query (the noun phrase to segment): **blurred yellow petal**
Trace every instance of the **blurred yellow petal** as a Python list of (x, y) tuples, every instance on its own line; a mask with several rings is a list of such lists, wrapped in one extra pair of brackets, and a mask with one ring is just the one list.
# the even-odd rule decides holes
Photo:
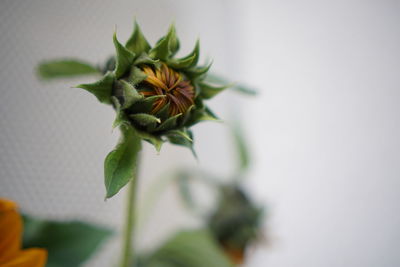
[(21, 247), (22, 225), (22, 221), (20, 216), (17, 211), (17, 205), (13, 202), (4, 199), (0, 199), (0, 264), (12, 258), (17, 254), (18, 254)]
[(27, 249), (19, 252), (16, 257), (11, 260), (8, 261), (3, 263), (0, 262), (0, 267), (44, 267), (47, 259), (47, 251), (43, 249), (31, 248), (32, 249)]

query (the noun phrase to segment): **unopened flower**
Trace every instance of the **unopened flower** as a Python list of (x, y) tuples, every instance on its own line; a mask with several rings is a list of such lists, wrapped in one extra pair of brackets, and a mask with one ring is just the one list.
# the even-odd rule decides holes
[(246, 249), (258, 239), (260, 239), (261, 233), (261, 220), (263, 216), (263, 210), (252, 202), (242, 188), (236, 185), (225, 185), (220, 188), (221, 193), (217, 207), (208, 219), (207, 225), (224, 251), (234, 264), (241, 264), (244, 262)]
[(179, 48), (179, 42), (173, 24), (167, 34), (152, 47), (148, 43), (137, 24), (135, 24), (135, 30), (125, 46), (119, 42), (114, 33), (114, 44), (116, 49), (115, 64), (112, 60), (107, 63), (108, 67), (116, 65), (113, 71), (108, 71), (100, 81), (92, 84), (84, 84), (77, 86), (92, 92), (103, 103), (113, 104), (118, 114), (113, 126), (132, 126), (136, 133), (143, 139), (151, 143), (159, 150), (163, 142), (167, 141), (176, 144), (192, 147), (192, 134), (189, 127), (201, 121), (217, 119), (210, 109), (204, 105), (203, 101), (214, 96), (227, 87), (223, 86), (219, 87), (206, 83), (205, 79), (211, 64), (198, 66), (199, 54), (199, 42), (197, 42), (192, 52), (187, 56), (180, 58), (174, 57)]
[[(205, 81), (211, 64), (198, 65), (200, 50), (198, 40), (193, 50), (186, 56), (179, 58), (175, 57), (180, 47), (174, 25), (170, 27), (168, 33), (163, 37), (152, 47), (141, 32), (139, 26), (135, 22), (135, 30), (125, 45), (121, 44), (114, 33), (113, 40), (116, 53), (106, 62), (105, 66), (98, 68), (79, 60), (55, 60), (39, 64), (38, 73), (42, 78), (70, 77), (80, 75), (102, 74), (103, 76), (99, 81), (89, 84), (83, 84), (76, 86), (88, 91), (97, 97), (100, 102), (111, 105), (117, 113), (113, 126), (121, 128), (122, 136), (119, 143), (114, 150), (109, 153), (105, 160), (104, 168), (106, 189), (108, 198), (114, 195), (131, 180), (136, 171), (137, 155), (141, 148), (141, 139), (151, 143), (159, 151), (164, 142), (185, 146), (191, 149), (193, 153), (193, 137), (190, 127), (199, 122), (209, 120), (218, 120), (211, 110), (204, 104), (204, 100), (210, 99), (229, 86), (216, 86)], [(245, 91), (241, 87), (237, 87), (239, 91)]]

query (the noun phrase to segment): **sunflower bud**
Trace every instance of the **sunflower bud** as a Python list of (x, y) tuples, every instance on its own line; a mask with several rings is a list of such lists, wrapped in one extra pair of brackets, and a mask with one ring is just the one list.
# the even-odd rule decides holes
[(219, 201), (218, 206), (208, 219), (208, 223), (209, 228), (228, 257), (236, 264), (240, 264), (244, 262), (246, 248), (255, 241), (256, 241), (260, 234), (261, 221), (263, 214), (263, 210), (254, 204), (249, 198), (242, 188), (236, 185), (225, 185), (220, 188), (221, 195)]
[[(118, 114), (113, 126), (131, 125), (141, 138), (151, 143), (159, 150), (163, 142), (168, 141), (174, 144), (182, 145), (192, 148), (192, 134), (189, 128), (200, 121), (217, 119), (210, 109), (204, 105), (203, 100), (211, 98), (228, 87), (218, 87), (208, 84), (204, 81), (211, 64), (198, 67), (199, 53), (199, 41), (195, 46), (191, 53), (181, 58), (174, 57), (179, 48), (179, 44), (174, 25), (170, 27), (168, 33), (163, 37), (152, 47), (148, 43), (136, 22), (135, 29), (125, 46), (120, 43), (114, 33), (114, 43), (116, 51), (115, 62), (115, 70), (106, 72), (101, 80), (92, 84), (85, 84), (77, 86), (95, 94), (99, 101), (113, 105)], [(108, 64), (103, 70), (107, 70), (111, 64)]]

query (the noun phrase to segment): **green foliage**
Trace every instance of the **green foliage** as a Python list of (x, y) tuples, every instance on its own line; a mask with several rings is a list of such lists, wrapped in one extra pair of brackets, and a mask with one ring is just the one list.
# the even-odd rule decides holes
[(155, 47), (150, 50), (149, 52), (149, 56), (154, 59), (159, 59), (163, 61), (167, 61), (170, 57), (176, 53), (179, 48), (179, 41), (176, 35), (176, 32), (175, 27), (172, 23), (167, 34), (167, 35), (162, 38), (156, 43)]
[(262, 209), (258, 207), (252, 202), (241, 188), (233, 184), (228, 185), (224, 185), (220, 187), (220, 195), (218, 204), (216, 209), (208, 219), (208, 223), (209, 228), (215, 237), (220, 243), (236, 249), (244, 249), (249, 243), (257, 238), (259, 232), (260, 224), (263, 213)]
[(116, 62), (115, 75), (117, 79), (124, 75), (131, 66), (136, 55), (125, 47), (117, 40), (116, 33), (114, 33), (113, 38), (114, 45), (116, 50)]
[(110, 237), (111, 231), (101, 227), (78, 221), (63, 222), (39, 220), (28, 216), (24, 216), (24, 225), (23, 248), (36, 247), (44, 248), (48, 250), (48, 258), (47, 267), (77, 267), (82, 265), (85, 261), (89, 259), (92, 255), (105, 240)]
[(197, 155), (193, 147), (193, 134), (191, 130), (185, 129), (183, 130), (173, 130), (168, 132), (167, 137), (169, 142), (173, 144), (189, 148), (191, 151), (194, 157), (197, 158)]
[(37, 75), (43, 79), (67, 78), (78, 76), (102, 74), (98, 71), (100, 70), (88, 63), (84, 62), (80, 60), (70, 59), (63, 59), (57, 60), (47, 61), (39, 64), (37, 68)]
[(195, 230), (193, 231), (185, 231), (179, 232), (153, 253), (147, 256), (143, 261), (142, 266), (147, 267), (167, 266), (174, 267), (229, 267), (233, 266), (217, 245), (208, 231), (204, 230)]
[(234, 139), (234, 143), (236, 148), (237, 164), (238, 168), (238, 172), (243, 172), (248, 169), (250, 162), (250, 157), (247, 144), (246, 143), (243, 132), (239, 124), (236, 121), (232, 127), (232, 134)]
[(218, 86), (214, 86), (203, 82), (199, 84), (201, 89), (201, 90), (200, 94), (203, 99), (209, 99), (213, 97), (224, 90), (230, 87), (232, 85)]
[(134, 27), (134, 31), (130, 38), (129, 39), (126, 44), (126, 48), (135, 54), (138, 55), (142, 54), (144, 52), (148, 52), (151, 47), (150, 46), (140, 29), (140, 28), (136, 21), (135, 20)]
[(108, 154), (105, 160), (104, 167), (105, 180), (106, 192), (106, 198), (109, 198), (113, 196), (132, 179), (136, 179), (137, 160), (138, 154), (141, 148), (141, 141), (134, 131), (130, 126), (126, 127), (125, 126), (121, 126), (122, 137), (121, 137), (119, 142), (115, 149)]
[(121, 96), (124, 100), (121, 108), (124, 109), (131, 107), (134, 104), (139, 101), (144, 99), (143, 95), (139, 94), (131, 83), (126, 82), (125, 80), (118, 81), (118, 82), (121, 88), (121, 92), (122, 94)]
[[(245, 85), (237, 83), (230, 83), (230, 89), (238, 92), (241, 93), (252, 96), (257, 95), (257, 90), (254, 89)], [(229, 82), (224, 78), (220, 76), (213, 73), (208, 73), (207, 78), (206, 76), (205, 82), (207, 82), (213, 84), (228, 84)]]
[(101, 102), (106, 104), (110, 104), (111, 102), (112, 88), (115, 78), (113, 73), (107, 73), (102, 79), (94, 83), (88, 84), (82, 84), (75, 87), (77, 88), (81, 88), (86, 90), (96, 96), (97, 99)]

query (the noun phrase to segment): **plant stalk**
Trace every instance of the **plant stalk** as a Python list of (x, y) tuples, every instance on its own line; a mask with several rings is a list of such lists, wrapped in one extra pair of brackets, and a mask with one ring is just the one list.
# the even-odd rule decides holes
[(134, 234), (135, 222), (136, 218), (136, 198), (138, 179), (138, 173), (139, 155), (137, 155), (136, 163), (136, 167), (134, 176), (129, 182), (127, 186), (128, 187), (126, 203), (125, 223), (124, 227), (122, 249), (120, 267), (132, 267), (135, 259)]

